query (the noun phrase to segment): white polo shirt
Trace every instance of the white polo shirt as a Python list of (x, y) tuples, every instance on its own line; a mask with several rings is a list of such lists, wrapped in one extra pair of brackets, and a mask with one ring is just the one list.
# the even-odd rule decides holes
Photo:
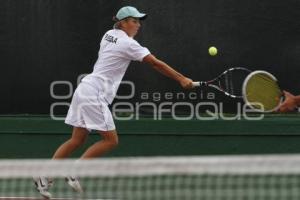
[(131, 61), (142, 61), (144, 57), (150, 54), (150, 52), (147, 48), (143, 47), (135, 40), (127, 35), (124, 31), (117, 29), (113, 29), (105, 33), (101, 41), (100, 45), (100, 49), (98, 55), (98, 59), (94, 66), (93, 72), (81, 80), (84, 82), (94, 86), (100, 89), (100, 94), (109, 104), (112, 103), (122, 79)]

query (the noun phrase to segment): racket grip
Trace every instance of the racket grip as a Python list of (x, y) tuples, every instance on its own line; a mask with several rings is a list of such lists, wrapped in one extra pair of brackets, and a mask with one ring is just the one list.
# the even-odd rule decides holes
[(200, 82), (194, 82), (192, 83), (193, 87), (199, 87), (200, 86)]

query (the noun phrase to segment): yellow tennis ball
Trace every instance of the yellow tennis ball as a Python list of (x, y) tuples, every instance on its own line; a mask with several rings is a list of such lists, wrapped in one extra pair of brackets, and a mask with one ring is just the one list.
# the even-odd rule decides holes
[(213, 47), (210, 47), (208, 51), (211, 56), (213, 56), (217, 55), (218, 51), (217, 48), (212, 46)]

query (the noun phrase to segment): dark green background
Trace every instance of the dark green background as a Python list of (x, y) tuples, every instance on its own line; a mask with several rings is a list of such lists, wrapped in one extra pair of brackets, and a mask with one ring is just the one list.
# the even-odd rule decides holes
[[(120, 145), (112, 152), (105, 156), (155, 156), (168, 155), (172, 156), (179, 155), (202, 155), (225, 154), (241, 154), (300, 153), (300, 119), (298, 115), (274, 115), (265, 117), (262, 121), (249, 121), (243, 120), (227, 121), (223, 120), (205, 121), (194, 120), (184, 121), (177, 121), (170, 119), (166, 119), (159, 121), (148, 119), (125, 121), (116, 121), (117, 126), (120, 139)], [(6, 116), (0, 118), (0, 123), (2, 127), (0, 131), (0, 158), (50, 158), (59, 145), (70, 137), (71, 129), (61, 121), (54, 121), (47, 117), (15, 117)], [(72, 156), (77, 157), (92, 143), (101, 138), (95, 133), (91, 133), (88, 141), (85, 145)]]

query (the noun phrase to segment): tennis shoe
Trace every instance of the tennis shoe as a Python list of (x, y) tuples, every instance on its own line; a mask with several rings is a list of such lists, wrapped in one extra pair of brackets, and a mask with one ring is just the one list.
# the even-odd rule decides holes
[(51, 199), (51, 193), (47, 190), (49, 190), (50, 185), (52, 185), (53, 181), (51, 181), (49, 182), (48, 178), (44, 177), (37, 177), (39, 178), (34, 178), (33, 177), (36, 188), (41, 195), (46, 199)]
[(72, 176), (69, 176), (65, 178), (66, 181), (71, 187), (74, 191), (81, 193), (83, 192), (83, 190), (78, 179)]

